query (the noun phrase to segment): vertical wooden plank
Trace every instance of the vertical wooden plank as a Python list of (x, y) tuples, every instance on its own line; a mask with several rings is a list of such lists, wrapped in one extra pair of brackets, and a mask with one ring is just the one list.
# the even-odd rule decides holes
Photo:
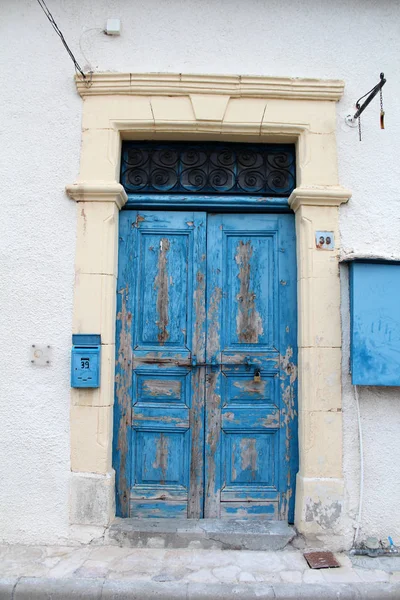
[(133, 302), (135, 283), (134, 276), (135, 242), (133, 228), (137, 214), (136, 211), (121, 211), (119, 222), (119, 259), (117, 289), (116, 359), (114, 421), (113, 464), (116, 474), (116, 515), (122, 517), (129, 517), (129, 498), (131, 483), (131, 435), (132, 391), (132, 342)]
[[(191, 441), (190, 474), (190, 493), (188, 503), (188, 518), (202, 518), (204, 513), (204, 413), (205, 391), (205, 367), (192, 367), (192, 397), (190, 413)], [(193, 296), (193, 327), (191, 348), (192, 358), (196, 357), (196, 363), (204, 363), (206, 358), (206, 315), (205, 311), (206, 295), (206, 231), (207, 217), (205, 213), (194, 213), (193, 218), (194, 233), (193, 266), (194, 285)]]
[(280, 365), (280, 386), (282, 405), (281, 459), (284, 466), (281, 470), (281, 480), (280, 484), (281, 492), (279, 512), (280, 519), (287, 519), (290, 524), (294, 522), (295, 487), (298, 468), (298, 413), (297, 390), (297, 279), (295, 226), (294, 215), (280, 215), (279, 220), (278, 264), (279, 272), (279, 343)]
[[(206, 385), (205, 432), (205, 475), (206, 487), (204, 513), (205, 518), (216, 518), (220, 516), (221, 464), (221, 370), (219, 366), (215, 368), (207, 367)], [(221, 244), (222, 240), (221, 215), (209, 215), (207, 229), (207, 340), (206, 357), (209, 364), (215, 363), (219, 365), (221, 361), (221, 304), (223, 291), (222, 286), (222, 251)]]

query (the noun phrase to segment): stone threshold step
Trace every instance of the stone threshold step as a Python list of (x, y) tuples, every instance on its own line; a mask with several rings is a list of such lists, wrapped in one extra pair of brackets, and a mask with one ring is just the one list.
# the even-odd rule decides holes
[(199, 548), (203, 549), (214, 548), (236, 550), (251, 550), (258, 551), (263, 550), (274, 551), (283, 549), (296, 535), (295, 528), (282, 521), (268, 521), (264, 519), (253, 519), (249, 520), (239, 519), (153, 519), (117, 518), (108, 529), (106, 542), (130, 547), (177, 548)]

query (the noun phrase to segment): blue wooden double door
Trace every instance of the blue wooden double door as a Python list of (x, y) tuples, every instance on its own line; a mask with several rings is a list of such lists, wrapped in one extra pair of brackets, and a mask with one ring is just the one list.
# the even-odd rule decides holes
[(297, 470), (296, 355), (296, 275), (294, 219), (292, 214), (209, 214), (205, 212), (127, 211), (120, 214), (119, 270), (117, 302), (117, 351), (114, 462), (117, 482), (117, 511), (120, 516), (179, 518), (257, 518), (293, 520), (295, 475)]

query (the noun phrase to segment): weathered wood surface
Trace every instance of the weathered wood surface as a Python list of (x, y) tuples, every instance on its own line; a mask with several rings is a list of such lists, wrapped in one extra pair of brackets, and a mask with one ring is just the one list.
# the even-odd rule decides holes
[(121, 222), (119, 294), (117, 387), (115, 419), (117, 444), (115, 452), (119, 514), (137, 516), (235, 517), (281, 519), (293, 519), (294, 484), (297, 467), (296, 346), (296, 278), (294, 220), (292, 215), (221, 215), (191, 212), (126, 211)]

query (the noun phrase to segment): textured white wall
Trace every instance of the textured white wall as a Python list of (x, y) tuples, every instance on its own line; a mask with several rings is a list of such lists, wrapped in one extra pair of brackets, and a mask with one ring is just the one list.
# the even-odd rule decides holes
[[(3, 359), (0, 371), (0, 438), (2, 447), (0, 465), (0, 539), (24, 541), (54, 541), (68, 535), (69, 422), (69, 360), (75, 232), (75, 205), (65, 197), (64, 185), (76, 179), (79, 161), (81, 101), (74, 88), (72, 63), (35, 0), (2, 0), (0, 4), (1, 73), (0, 112), (4, 126), (0, 129), (1, 234), (0, 239), (2, 282), (0, 289)], [(397, 188), (400, 172), (398, 155), (400, 92), (399, 64), (400, 48), (400, 4), (393, 0), (286, 0), (201, 0), (47, 0), (49, 7), (82, 66), (90, 63), (94, 70), (245, 74), (345, 79), (346, 93), (338, 108), (337, 124), (340, 182), (354, 192), (349, 205), (341, 209), (341, 229), (344, 252), (400, 256), (400, 210)], [(361, 407), (365, 449), (365, 501), (362, 533), (383, 537), (391, 533), (400, 544), (400, 513), (398, 509), (400, 470), (400, 390), (370, 389), (361, 390)], [(350, 515), (357, 513), (359, 455), (354, 399), (347, 374), (348, 346), (347, 280), (344, 272), (343, 309), (344, 341), (344, 395), (343, 399), (345, 470)], [(357, 98), (375, 84), (382, 69), (389, 80), (384, 90), (388, 129), (379, 131), (379, 104), (376, 98), (363, 117), (363, 143), (358, 142), (357, 131), (344, 128), (342, 118)], [(30, 344), (37, 342), (54, 345), (54, 364), (48, 368), (31, 367), (28, 356)], [(98, 30), (113, 15), (122, 18), (122, 37), (110, 39)]]

